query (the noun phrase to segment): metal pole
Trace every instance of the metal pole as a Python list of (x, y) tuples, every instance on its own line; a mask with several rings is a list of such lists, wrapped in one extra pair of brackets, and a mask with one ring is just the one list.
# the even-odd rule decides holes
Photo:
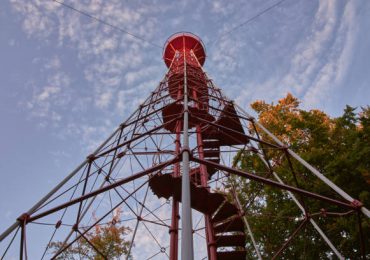
[(264, 177), (232, 168), (218, 164), (214, 162), (210, 161), (202, 160), (196, 157), (192, 157), (192, 161), (209, 166), (214, 167), (222, 171), (225, 171), (232, 174), (246, 178), (252, 180), (265, 184), (282, 189), (291, 191), (295, 193), (302, 194), (308, 197), (316, 199), (347, 208), (352, 209), (356, 209), (356, 206), (349, 203), (344, 202), (321, 195), (288, 185), (280, 183)]
[(20, 254), (19, 259), (22, 260), (23, 260), (24, 252), (24, 245), (25, 229), (25, 225), (23, 221), (21, 224), (21, 230), (20, 245)]
[[(295, 152), (288, 148), (287, 151), (288, 153), (303, 165), (309, 170), (326, 184), (330, 187), (345, 199), (351, 203), (355, 201), (355, 199), (353, 198), (340, 188), (321, 173), (316, 169), (308, 163), (297, 154)], [(285, 147), (284, 143), (283, 143), (274, 135), (261, 124), (256, 120), (254, 120), (255, 124), (259, 127), (277, 143), (282, 146)], [(366, 208), (362, 206), (360, 210), (364, 213), (363, 214), (370, 218), (370, 211)], [(254, 118), (251, 116), (239, 106), (237, 105), (238, 108), (249, 117)]]
[(183, 168), (182, 177), (182, 189), (181, 193), (182, 203), (182, 228), (181, 251), (181, 260), (193, 260), (194, 256), (193, 251), (192, 222), (192, 216), (190, 195), (190, 183), (189, 170), (190, 166), (189, 157), (189, 149), (188, 122), (189, 118), (188, 109), (188, 99), (187, 80), (186, 63), (185, 42), (183, 42), (184, 50), (183, 49), (184, 61), (184, 109), (183, 132), (183, 141), (182, 164)]

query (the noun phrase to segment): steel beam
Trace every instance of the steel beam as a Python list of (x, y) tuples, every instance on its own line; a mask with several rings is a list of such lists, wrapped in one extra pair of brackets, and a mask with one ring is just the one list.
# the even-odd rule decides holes
[(356, 206), (349, 203), (344, 202), (327, 197), (298, 188), (277, 182), (271, 180), (266, 178), (260, 177), (260, 176), (245, 172), (228, 167), (210, 161), (202, 160), (192, 156), (191, 160), (198, 163), (203, 164), (214, 167), (218, 169), (249, 179), (256, 181), (285, 190), (288, 190), (298, 194), (302, 194), (312, 198), (331, 203), (337, 205), (352, 209), (356, 209)]

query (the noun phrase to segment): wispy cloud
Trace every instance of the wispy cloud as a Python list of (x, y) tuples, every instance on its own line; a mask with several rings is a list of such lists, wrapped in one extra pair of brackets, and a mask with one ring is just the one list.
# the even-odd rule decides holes
[(47, 125), (49, 122), (58, 126), (58, 122), (62, 120), (62, 116), (59, 110), (60, 108), (64, 108), (70, 103), (71, 99), (71, 94), (69, 89), (70, 83), (70, 79), (68, 75), (60, 71), (56, 71), (47, 77), (46, 81), (46, 85), (41, 88), (38, 86), (33, 85), (33, 94), (31, 100), (25, 100), (20, 103), (24, 105), (31, 111), (31, 116), (40, 119), (46, 119), (41, 121), (40, 125), (43, 126)]
[[(276, 20), (275, 24), (259, 21), (258, 26), (250, 25), (248, 31), (252, 38), (248, 39), (246, 34), (241, 34), (243, 27), (235, 34), (220, 40), (212, 54), (219, 76), (225, 74), (219, 85), (226, 85), (225, 90), (231, 97), (236, 98), (241, 105), (246, 106), (255, 99), (275, 100), (284, 96), (287, 92), (291, 92), (303, 100), (303, 105), (307, 108), (312, 108), (322, 105), (323, 101), (328, 102), (330, 98), (343, 83), (349, 70), (354, 51), (354, 47), (358, 34), (358, 22), (355, 16), (359, 5), (355, 2), (321, 1), (317, 3), (312, 3), (310, 9), (303, 3), (286, 3), (272, 12)], [(304, 16), (294, 14), (283, 9), (287, 5), (295, 9), (297, 13), (306, 12)], [(264, 26), (273, 26), (272, 34), (267, 34), (269, 29)], [(239, 55), (244, 55), (242, 59)]]
[[(224, 2), (218, 1), (199, 3), (198, 8), (194, 11), (191, 4), (185, 1), (178, 3), (158, 3), (154, 5), (135, 3), (128, 5), (118, 0), (107, 1), (95, 0), (87, 3), (66, 2), (97, 17), (115, 25), (120, 26), (144, 38), (157, 43), (162, 42), (172, 33), (180, 29), (192, 29), (199, 34), (207, 44), (208, 57), (206, 68), (218, 86), (224, 89), (227, 94), (245, 106), (255, 99), (264, 99), (271, 100), (279, 98), (288, 91), (302, 98), (307, 107), (315, 106), (330, 95), (344, 80), (352, 55), (352, 47), (356, 39), (356, 2), (324, 1), (306, 3), (287, 1), (273, 10), (267, 15), (259, 17), (256, 21), (224, 37), (219, 38), (223, 34), (270, 5), (270, 3), (252, 2)], [(95, 21), (68, 10), (53, 2), (11, 0), (12, 5), (17, 14), (21, 15), (23, 27), (28, 36), (42, 40), (44, 44), (55, 44), (56, 48), (66, 50), (68, 55), (76, 57), (74, 66), (79, 68), (78, 73), (83, 76), (83, 80), (77, 75), (59, 58), (55, 57), (45, 64), (46, 69), (59, 70), (59, 74), (69, 78), (69, 95), (73, 94), (76, 98), (68, 104), (71, 111), (81, 111), (76, 121), (72, 119), (67, 123), (76, 123), (79, 118), (93, 111), (104, 117), (113, 110), (119, 111), (119, 116), (125, 117), (157, 84), (165, 70), (160, 58), (161, 51), (128, 35), (122, 34)], [(56, 98), (66, 93), (64, 88), (57, 90), (58, 86), (47, 80), (43, 84), (35, 85), (37, 89), (29, 103), (33, 105), (31, 111), (37, 111), (36, 96), (45, 96), (44, 109), (64, 116), (58, 102), (72, 97)], [(99, 120), (95, 119), (88, 123), (97, 128), (100, 124)], [(193, 14), (186, 19), (183, 14), (191, 10)], [(166, 26), (173, 29), (164, 30)], [(117, 116), (111, 116), (114, 121)]]
[[(159, 73), (161, 69), (157, 66), (149, 65), (154, 59), (147, 54), (153, 52), (152, 47), (129, 36), (116, 31), (93, 20), (71, 11), (52, 1), (47, 2), (36, 0), (31, 1), (17, 0), (10, 0), (16, 13), (21, 14), (23, 29), (28, 36), (39, 40), (48, 45), (56, 44), (57, 48), (68, 48), (74, 54), (64, 53), (68, 55), (77, 55), (77, 63), (72, 66), (80, 67), (83, 72), (81, 76), (75, 74), (70, 64), (62, 62), (61, 58), (56, 55), (46, 61), (42, 58), (35, 59), (36, 65), (42, 66), (41, 71), (47, 75), (43, 82), (39, 80), (32, 80), (33, 92), (31, 97), (21, 102), (30, 112), (30, 116), (38, 118), (43, 126), (63, 120), (64, 124), (72, 126), (81, 124), (83, 140), (89, 142), (94, 138), (89, 138), (93, 133), (100, 134), (104, 131), (100, 128), (102, 120), (96, 118), (90, 121), (80, 122), (81, 117), (92, 118), (87, 114), (94, 110), (103, 118), (113, 107), (120, 110), (119, 117), (126, 117), (133, 105), (137, 105), (143, 98), (142, 94), (154, 89), (160, 77)], [(162, 11), (159, 6), (152, 7), (136, 5), (130, 6), (118, 0), (108, 2), (97, 0), (86, 3), (69, 3), (77, 8), (118, 26), (122, 27), (142, 37), (152, 41), (159, 29), (156, 14)], [(85, 81), (84, 86), (80, 86), (82, 75)], [(138, 91), (144, 87), (149, 89), (143, 92)], [(156, 61), (160, 60), (160, 50), (156, 50), (159, 57)], [(75, 113), (66, 113), (67, 108)], [(65, 135), (68, 131), (66, 129), (61, 135)]]
[(43, 102), (48, 99), (53, 95), (58, 93), (59, 91), (60, 93), (60, 88), (55, 86), (46, 86), (39, 95), (36, 96), (36, 100)]
[(55, 69), (60, 69), (61, 65), (61, 61), (59, 57), (55, 55), (55, 56), (50, 59), (46, 61), (45, 65), (45, 69), (53, 69), (57, 70)]
[(355, 22), (356, 17), (355, 10), (355, 2), (348, 2), (340, 16), (335, 18), (341, 20), (336, 33), (329, 48), (327, 48), (328, 53), (326, 62), (322, 62), (323, 65), (311, 85), (306, 92), (303, 99), (307, 107), (316, 106), (325, 100), (329, 99), (332, 93), (344, 79), (352, 60), (354, 43), (357, 32)]

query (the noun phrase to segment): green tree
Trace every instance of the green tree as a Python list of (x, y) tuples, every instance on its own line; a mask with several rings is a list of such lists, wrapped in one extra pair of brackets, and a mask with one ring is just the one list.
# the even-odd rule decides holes
[[(303, 158), (352, 196), (360, 200), (366, 207), (370, 207), (370, 107), (364, 107), (357, 113), (355, 108), (346, 105), (343, 115), (337, 118), (332, 118), (323, 112), (318, 110), (307, 111), (299, 108), (300, 103), (298, 99), (289, 94), (275, 104), (268, 104), (263, 101), (256, 101), (251, 105), (258, 115), (258, 121)], [(244, 205), (247, 216), (251, 221), (251, 225), (264, 257), (271, 258), (297, 227), (302, 220), (301, 212), (287, 194), (275, 188), (264, 186), (255, 182), (237, 178), (238, 187), (242, 194), (240, 198)], [(345, 256), (354, 259), (360, 257), (359, 234), (356, 214), (347, 214), (348, 210), (329, 205), (318, 201), (297, 196), (304, 204), (310, 213), (318, 213), (313, 216), (332, 241)], [(288, 160), (283, 151), (264, 148), (266, 155), (281, 179), (286, 183), (320, 194), (340, 199), (331, 189), (296, 161)], [(311, 226), (307, 224), (281, 255), (282, 259), (327, 259), (331, 254), (330, 249)], [(235, 164), (242, 169), (263, 176), (271, 177), (266, 166), (253, 151), (246, 151), (235, 156)], [(365, 238), (365, 243), (369, 248), (370, 242), (370, 227), (368, 219), (362, 218), (362, 222)], [(257, 128), (258, 132), (263, 140), (274, 142)], [(343, 216), (329, 216), (324, 212), (333, 212), (343, 214)], [(295, 179), (290, 168), (291, 163), (297, 178)], [(249, 252), (253, 252), (251, 246)], [(252, 253), (248, 256), (253, 257)]]

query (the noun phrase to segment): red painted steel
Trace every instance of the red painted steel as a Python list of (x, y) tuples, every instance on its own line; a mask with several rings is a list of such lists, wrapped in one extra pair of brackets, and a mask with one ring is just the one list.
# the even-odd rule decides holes
[(206, 57), (204, 45), (199, 37), (191, 33), (185, 32), (180, 32), (170, 36), (166, 42), (164, 47), (163, 58), (167, 66), (170, 67), (176, 54), (176, 51), (181, 51), (185, 48), (187, 50), (192, 50), (202, 67)]
[[(207, 84), (208, 78), (201, 68), (205, 60), (205, 53), (203, 45), (199, 38), (191, 34), (179, 33), (169, 38), (164, 49), (164, 61), (169, 68), (168, 77), (168, 90), (173, 102), (165, 106), (162, 112), (163, 121), (166, 125), (166, 129), (172, 132), (177, 131), (182, 122), (182, 118), (169, 124), (170, 120), (179, 116), (184, 111), (182, 102), (185, 76), (187, 80), (187, 84), (190, 101), (189, 108), (189, 128), (196, 128), (197, 151), (200, 159), (220, 163), (220, 145), (232, 145), (246, 143), (249, 139), (245, 137), (243, 128), (232, 104), (225, 105), (217, 120), (209, 112), (209, 89)], [(221, 229), (216, 239), (214, 226), (217, 222), (219, 230), (223, 221), (234, 215), (238, 215), (239, 211), (235, 205), (229, 203), (222, 197), (221, 201), (216, 199), (217, 195), (213, 196), (207, 183), (217, 169), (203, 164), (198, 167), (192, 168), (190, 174), (192, 182), (191, 189), (192, 193), (191, 206), (204, 214), (208, 256), (212, 260), (220, 259), (217, 251), (217, 247), (239, 247), (242, 240), (244, 244), (245, 236), (243, 231), (236, 236), (239, 240), (234, 240), (230, 237), (223, 235)], [(174, 171), (175, 179), (165, 175), (151, 179), (150, 185), (153, 191), (158, 197), (173, 198), (181, 201), (180, 194), (181, 180)], [(222, 130), (222, 128), (203, 123), (205, 121), (214, 122), (219, 126), (229, 129), (233, 132)], [(172, 219), (171, 237), (174, 237), (173, 230), (177, 222)], [(171, 247), (177, 246), (171, 241), (170, 253), (177, 250)], [(235, 251), (231, 249), (230, 253), (223, 253), (225, 257)], [(186, 75), (184, 75), (184, 62), (186, 62)], [(228, 245), (219, 241), (229, 241)], [(177, 259), (172, 254), (170, 259)], [(213, 210), (208, 209), (213, 204)], [(212, 218), (217, 209), (217, 214)], [(176, 217), (173, 212), (172, 218)], [(240, 254), (245, 255), (245, 251)], [(239, 134), (237, 137), (234, 132)]]
[[(190, 156), (190, 207), (204, 216), (204, 227), (194, 227), (193, 233), (204, 229), (205, 239), (204, 246), (207, 250), (207, 255), (210, 260), (246, 259), (247, 255), (245, 243), (248, 235), (252, 236), (245, 214), (250, 204), (254, 203), (257, 193), (247, 197), (246, 206), (236, 201), (236, 190), (232, 194), (232, 198), (226, 196), (227, 188), (222, 191), (213, 185), (215, 181), (220, 182), (231, 175), (298, 194), (305, 219), (291, 235), (287, 237), (283, 245), (277, 245), (279, 249), (275, 256), (281, 256), (300, 231), (315, 216), (337, 216), (344, 217), (360, 213), (361, 203), (351, 203), (315, 193), (300, 188), (291, 155), (287, 151), (286, 147), (270, 139), (264, 140), (260, 135), (253, 119), (244, 114), (240, 114), (240, 110), (215, 87), (202, 68), (206, 58), (205, 48), (200, 38), (190, 33), (177, 33), (169, 38), (164, 46), (163, 59), (169, 70), (159, 85), (128, 120), (121, 124), (114, 134), (105, 142), (71, 175), (79, 173), (80, 178), (71, 186), (64, 187), (60, 192), (48, 197), (30, 213), (21, 215), (14, 226), (21, 230), (19, 259), (27, 256), (26, 226), (30, 223), (34, 224), (49, 217), (55, 222), (48, 225), (59, 231), (65, 226), (63, 216), (59, 218), (61, 212), (74, 211), (72, 227), (59, 250), (50, 256), (55, 259), (81, 239), (85, 239), (90, 246), (104, 258), (106, 257), (88, 238), (87, 233), (97, 227), (121, 205), (125, 205), (127, 210), (136, 221), (134, 234), (140, 234), (137, 229), (140, 223), (149, 223), (166, 229), (169, 233), (169, 255), (165, 246), (161, 245), (154, 233), (144, 224), (155, 243), (160, 246), (160, 253), (166, 254), (170, 260), (179, 260), (179, 224), (181, 220), (179, 210), (181, 201), (182, 171), (181, 157), (188, 152)], [(245, 151), (261, 156), (266, 163), (268, 169), (261, 175), (242, 171), (223, 161), (226, 147), (231, 148), (241, 156)], [(273, 166), (266, 153), (267, 148), (279, 152), (288, 160), (289, 170), (294, 175), (294, 183), (285, 184), (272, 179), (274, 172)], [(82, 221), (97, 197), (111, 192), (117, 195), (116, 200), (95, 222), (83, 225)], [(146, 205), (146, 197), (150, 188), (152, 198), (165, 198), (170, 204), (167, 219), (163, 219)], [(344, 213), (332, 213), (322, 209), (320, 213), (309, 213), (305, 203), (307, 198), (342, 208), (351, 210)], [(193, 138), (185, 154), (181, 142), (184, 131), (184, 114), (188, 115), (189, 134)], [(362, 255), (365, 256), (365, 236), (362, 229), (360, 214), (358, 220)], [(117, 165), (126, 158), (122, 166), (125, 173), (123, 177), (117, 177)], [(138, 193), (147, 187), (144, 198), (138, 199)], [(71, 197), (62, 201), (57, 200), (72, 191)], [(102, 181), (99, 187), (94, 186), (97, 179)], [(133, 234), (130, 249), (135, 247)], [(133, 187), (130, 191), (124, 187), (129, 184)], [(185, 97), (185, 86), (189, 92)], [(48, 252), (47, 246), (42, 257)], [(131, 168), (134, 160), (136, 168)], [(138, 185), (134, 181), (142, 181)], [(136, 203), (137, 210), (132, 206)], [(339, 258), (339, 253), (333, 250)], [(184, 104), (187, 96), (188, 103)], [(1, 239), (7, 235), (2, 234)]]

